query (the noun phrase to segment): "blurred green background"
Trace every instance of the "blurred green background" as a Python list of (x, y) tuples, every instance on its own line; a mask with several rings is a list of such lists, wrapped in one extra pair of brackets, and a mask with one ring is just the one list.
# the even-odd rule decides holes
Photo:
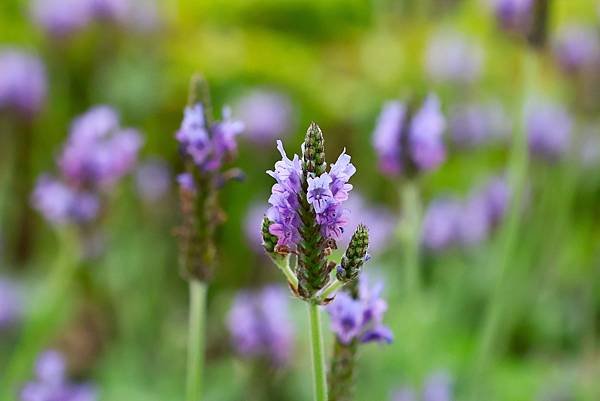
[[(38, 55), (45, 62), (49, 87), (45, 105), (31, 129), (29, 189), (40, 172), (55, 170), (55, 161), (73, 118), (95, 104), (110, 104), (120, 112), (123, 125), (139, 128), (145, 137), (140, 159), (158, 157), (167, 161), (174, 175), (182, 168), (174, 135), (180, 124), (190, 76), (200, 71), (209, 81), (216, 111), (257, 87), (271, 88), (289, 96), (295, 115), (285, 142), (288, 152), (298, 152), (307, 125), (316, 120), (325, 133), (329, 160), (333, 160), (345, 146), (358, 170), (351, 183), (363, 197), (401, 215), (399, 190), (403, 182), (380, 175), (370, 139), (383, 102), (436, 91), (446, 114), (461, 102), (493, 99), (503, 106), (511, 126), (519, 126), (522, 101), (522, 58), (532, 56), (535, 70), (526, 83), (539, 98), (552, 99), (570, 110), (577, 129), (598, 118), (598, 104), (581, 104), (581, 88), (558, 69), (551, 48), (534, 52), (524, 43), (499, 29), (487, 2), (471, 0), (267, 0), (159, 1), (154, 28), (142, 31), (98, 23), (67, 39), (51, 39), (30, 19), (26, 1), (2, 0), (0, 7), (0, 46), (21, 47)], [(512, 233), (504, 226), (477, 247), (421, 254), (424, 288), (418, 300), (406, 297), (402, 290), (402, 248), (395, 236), (386, 248), (377, 251), (367, 268), (384, 280), (389, 309), (385, 319), (396, 339), (390, 346), (369, 345), (361, 348), (356, 400), (389, 400), (393, 391), (406, 385), (418, 388), (435, 371), (445, 371), (454, 379), (454, 400), (466, 400), (469, 387), (476, 386), (486, 401), (553, 400), (600, 400), (600, 281), (600, 169), (580, 167), (576, 151), (563, 160), (553, 164), (532, 160), (527, 165), (527, 208), (519, 214)], [(42, 347), (58, 347), (66, 353), (75, 376), (95, 382), (102, 401), (183, 399), (187, 326), (187, 288), (179, 273), (173, 229), (179, 221), (176, 185), (159, 204), (143, 203), (130, 176), (115, 190), (103, 220), (104, 252), (80, 268), (77, 288), (64, 294), (65, 303), (53, 332), (37, 332)], [(224, 320), (236, 291), (284, 280), (264, 256), (256, 253), (245, 233), (246, 215), (254, 202), (266, 203), (273, 180), (265, 174), (279, 158), (274, 145), (257, 146), (242, 135), (237, 164), (246, 174), (245, 181), (225, 186), (221, 198), (228, 219), (218, 232), (219, 263), (210, 292), (205, 400), (308, 400), (312, 394), (305, 315), (301, 303), (291, 299), (291, 320), (295, 322), (295, 354), (289, 366), (276, 370), (262, 369), (258, 362), (236, 357), (230, 346)], [(11, 244), (18, 230), (18, 211), (29, 205), (13, 197), (21, 172), (8, 163), (8, 153), (16, 157), (11, 138), (21, 134), (7, 123), (2, 126), (3, 175), (12, 176), (3, 189), (1, 275), (18, 283), (22, 290), (25, 316), (34, 310), (58, 252), (59, 240), (50, 226), (34, 211), (25, 255), (20, 255)], [(503, 173), (510, 161), (511, 145), (462, 150), (449, 145), (447, 161), (436, 171), (418, 179), (424, 205), (443, 193), (463, 196), (490, 176)], [(485, 55), (480, 79), (466, 86), (443, 83), (428, 78), (423, 59), (429, 38), (446, 29), (458, 31), (479, 43)], [(588, 24), (598, 29), (598, 4), (591, 0), (552, 0), (548, 32), (551, 38), (566, 23)], [(486, 319), (493, 302), (502, 304), (498, 332), (483, 365), (478, 352)], [(0, 375), (24, 336), (18, 327), (0, 335)], [(328, 350), (333, 336), (326, 332)]]

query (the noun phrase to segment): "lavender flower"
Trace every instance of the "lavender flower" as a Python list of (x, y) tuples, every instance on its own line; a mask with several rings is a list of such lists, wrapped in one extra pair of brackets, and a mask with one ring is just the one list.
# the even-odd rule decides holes
[(283, 94), (277, 92), (266, 90), (255, 90), (238, 100), (234, 106), (234, 113), (245, 125), (245, 133), (250, 140), (255, 143), (261, 145), (270, 144), (274, 139), (287, 135), (291, 129), (293, 117), (293, 111), (291, 102), (288, 97)]
[(160, 159), (150, 159), (137, 168), (135, 177), (137, 191), (141, 198), (149, 203), (155, 203), (166, 197), (171, 185), (171, 172), (166, 162)]
[(31, 12), (34, 22), (47, 32), (50, 35), (56, 37), (65, 37), (76, 32), (86, 27), (91, 22), (91, 15), (89, 5), (89, 1), (85, 0), (32, 0), (31, 5)]
[(584, 72), (590, 70), (600, 62), (600, 41), (598, 37), (598, 33), (593, 29), (588, 27), (576, 25), (572, 25), (564, 27), (560, 30), (554, 46), (555, 55), (561, 67), (565, 72), (570, 73)]
[(440, 198), (432, 202), (427, 209), (424, 219), (422, 233), (422, 242), (425, 247), (434, 251), (445, 249), (453, 245), (457, 237), (457, 228), (462, 206), (458, 200), (446, 198)]
[(459, 240), (462, 245), (467, 247), (481, 243), (488, 238), (490, 230), (490, 222), (488, 208), (487, 198), (478, 193), (476, 193), (466, 200), (462, 206), (459, 219), (457, 219)]
[(492, 5), (494, 9), (495, 15), (500, 27), (508, 31), (517, 32), (524, 32), (528, 27), (531, 22), (533, 9), (533, 0), (492, 0)]
[(75, 120), (72, 125), (70, 134), (59, 160), (59, 166), (64, 177), (76, 186), (96, 188), (109, 188), (134, 167), (137, 157), (137, 153), (142, 143), (141, 137), (136, 130), (120, 127), (117, 112), (108, 106), (96, 106)]
[(370, 289), (366, 279), (360, 280), (359, 298), (355, 299), (349, 294), (345, 292), (338, 293), (332, 303), (326, 307), (331, 319), (331, 326), (339, 341), (344, 344), (348, 344), (355, 340), (363, 343), (374, 342), (391, 343), (393, 336), (389, 328), (382, 324), (383, 316), (387, 308), (387, 304), (381, 297), (382, 285), (375, 285)]
[(449, 127), (452, 140), (457, 146), (464, 148), (470, 148), (482, 145), (488, 142), (496, 141), (506, 136), (510, 129), (504, 111), (500, 105), (496, 103), (478, 104), (480, 103), (472, 103), (455, 107), (452, 111), (450, 116)]
[(224, 111), (224, 120), (220, 122), (214, 123), (210, 128), (205, 120), (204, 109), (201, 103), (196, 103), (195, 105), (186, 107), (180, 130), (176, 133), (176, 139), (180, 142), (183, 152), (193, 159), (194, 163), (202, 170), (209, 171), (214, 171), (221, 168), (226, 159), (234, 155), (236, 150), (235, 137), (243, 131), (244, 127), (242, 123), (237, 121), (231, 120), (229, 111)]
[(425, 66), (427, 71), (431, 78), (437, 81), (448, 82), (452, 82), (460, 84), (467, 84), (476, 81), (480, 76), (484, 57), (483, 49), (470, 38), (457, 32), (442, 31), (435, 34), (430, 40), (426, 50), (425, 61)]
[(33, 55), (23, 51), (15, 49), (0, 49), (0, 109), (12, 109), (27, 117), (31, 117), (40, 111), (45, 101), (47, 89), (47, 81), (45, 68), (41, 61)]
[(397, 101), (390, 102), (385, 105), (374, 132), (373, 144), (378, 155), (380, 170), (385, 174), (395, 176), (406, 170), (428, 171), (436, 169), (445, 159), (445, 149), (442, 136), (445, 128), (445, 120), (441, 112), (438, 98), (434, 95), (430, 95), (426, 99), (421, 108), (415, 112), (410, 121), (404, 121), (407, 117), (406, 106)]
[(101, 20), (115, 22), (123, 21), (127, 17), (131, 3), (130, 1), (126, 0), (87, 0), (90, 15), (97, 20)]
[(392, 397), (392, 401), (417, 401), (417, 397), (415, 393), (412, 389), (408, 388), (404, 388), (395, 392)]
[(537, 105), (528, 109), (526, 122), (529, 148), (530, 152), (549, 161), (555, 161), (561, 158), (565, 153), (570, 145), (572, 121), (569, 115), (563, 107), (557, 104), (546, 103)]
[(77, 223), (82, 224), (90, 222), (96, 218), (100, 209), (100, 201), (97, 195), (91, 192), (84, 190), (78, 190), (71, 187), (57, 179), (47, 175), (42, 175), (37, 182), (32, 197), (32, 201), (33, 207), (39, 211), (49, 222), (58, 225), (63, 225), (69, 223)]
[(22, 305), (21, 292), (14, 282), (0, 277), (0, 333), (3, 331), (12, 327), (20, 320), (22, 313)]
[(435, 373), (428, 378), (425, 384), (423, 391), (423, 401), (452, 401), (452, 385), (450, 377), (444, 373)]
[(262, 202), (257, 202), (252, 204), (246, 213), (244, 224), (244, 230), (248, 244), (250, 245), (251, 249), (257, 252), (263, 252), (262, 241), (262, 234), (259, 228), (261, 227), (265, 214), (265, 206)]
[(51, 350), (43, 352), (38, 358), (35, 368), (36, 377), (31, 381), (25, 384), (20, 393), (19, 401), (94, 401), (98, 399), (96, 390), (90, 384), (80, 384), (74, 383), (68, 380), (65, 361), (62, 355), (56, 351)]
[(292, 355), (294, 338), (292, 325), (289, 319), (288, 298), (283, 288), (272, 286), (268, 286), (259, 291), (252, 292), (246, 291), (238, 293), (228, 315), (227, 324), (235, 350), (239, 354), (244, 357), (259, 357), (266, 358), (278, 366), (286, 364)]

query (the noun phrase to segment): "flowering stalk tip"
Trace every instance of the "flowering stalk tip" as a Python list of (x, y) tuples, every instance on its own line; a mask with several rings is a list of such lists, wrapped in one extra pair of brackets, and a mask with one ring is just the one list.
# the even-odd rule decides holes
[(349, 282), (357, 280), (362, 266), (364, 263), (367, 256), (367, 250), (369, 242), (369, 236), (367, 226), (360, 224), (353, 235), (344, 255), (343, 255), (340, 266), (338, 267), (336, 276), (339, 281), (345, 282)]
[(324, 141), (323, 134), (319, 126), (315, 123), (311, 122), (306, 134), (305, 140), (303, 144), (302, 160), (303, 164), (304, 176), (306, 177), (311, 174), (318, 176), (326, 172), (326, 167)]

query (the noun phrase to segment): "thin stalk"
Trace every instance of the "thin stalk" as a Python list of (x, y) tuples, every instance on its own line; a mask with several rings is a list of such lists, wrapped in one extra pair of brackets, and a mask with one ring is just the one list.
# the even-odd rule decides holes
[(16, 348), (7, 368), (3, 380), (0, 384), (0, 399), (13, 399), (17, 389), (23, 382), (31, 370), (35, 357), (47, 343), (51, 341), (57, 327), (64, 316), (64, 305), (69, 298), (68, 294), (79, 260), (79, 244), (75, 232), (67, 229), (59, 233), (60, 242), (58, 247), (59, 251), (46, 285), (36, 302), (35, 306), (23, 326), (21, 339)]
[(296, 289), (298, 288), (298, 280), (295, 274), (292, 270), (290, 266), (290, 254), (288, 254), (283, 258), (270, 257), (271, 259), (276, 266), (280, 269), (285, 276), (288, 282)]
[(400, 224), (399, 231), (399, 237), (403, 244), (404, 262), (404, 282), (405, 294), (410, 297), (419, 294), (421, 285), (420, 280), (420, 273), (419, 261), (422, 212), (420, 202), (417, 184), (413, 181), (407, 181), (404, 185), (401, 192), (402, 211), (403, 217)]
[(314, 384), (314, 401), (327, 401), (327, 387), (325, 363), (324, 349), (322, 331), (319, 307), (316, 303), (309, 302), (308, 304), (310, 337), (312, 357)]
[(329, 284), (320, 292), (319, 296), (319, 300), (323, 301), (324, 300), (336, 292), (344, 286), (345, 284), (344, 282), (340, 281), (336, 278), (334, 281)]
[(205, 343), (205, 321), (206, 299), (207, 287), (206, 283), (192, 278), (189, 283), (190, 298), (189, 319), (187, 367), (187, 401), (198, 401), (202, 399), (202, 385)]

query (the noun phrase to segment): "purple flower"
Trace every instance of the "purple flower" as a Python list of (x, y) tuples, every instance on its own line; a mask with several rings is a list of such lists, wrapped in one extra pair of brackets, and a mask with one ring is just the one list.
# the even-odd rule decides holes
[(287, 96), (277, 92), (266, 90), (255, 90), (246, 95), (238, 100), (234, 107), (234, 113), (244, 124), (246, 128), (244, 132), (251, 141), (257, 144), (262, 145), (266, 144), (279, 137), (283, 137), (290, 132), (293, 118), (293, 111), (291, 102)]
[(568, 149), (570, 145), (572, 124), (570, 116), (562, 106), (555, 104), (546, 103), (544, 104), (539, 104), (529, 109), (527, 113), (526, 125), (529, 147), (530, 152), (543, 158), (549, 161), (555, 161), (561, 158)]
[(308, 177), (308, 192), (307, 199), (314, 209), (317, 214), (321, 214), (335, 201), (330, 187), (332, 183), (332, 179), (327, 172), (318, 177)]
[(506, 136), (510, 129), (505, 113), (500, 104), (496, 103), (481, 104), (473, 103), (458, 106), (452, 110), (449, 123), (450, 132), (452, 140), (457, 146), (465, 148), (470, 148), (503, 138)]
[[(360, 194), (355, 193), (348, 201), (346, 205), (349, 212), (347, 218), (349, 227), (355, 227), (362, 223), (368, 223), (369, 231), (369, 251), (375, 252), (388, 246), (393, 238), (393, 233), (396, 226), (397, 218), (393, 213), (382, 206), (369, 204), (364, 200)], [(347, 246), (353, 234), (352, 230), (346, 230), (343, 234), (340, 240), (342, 247)]]
[(447, 374), (443, 373), (437, 373), (430, 376), (426, 382), (423, 391), (423, 401), (452, 401), (452, 385), (451, 378)]
[(62, 355), (56, 351), (50, 350), (41, 354), (36, 362), (35, 371), (35, 378), (24, 385), (20, 393), (19, 401), (95, 401), (98, 397), (95, 389), (90, 384), (82, 384), (72, 383), (68, 378), (66, 374), (66, 364)]
[(233, 155), (236, 151), (236, 146), (235, 137), (243, 131), (244, 127), (242, 123), (231, 119), (227, 108), (223, 112), (224, 120), (219, 122), (214, 123), (211, 127), (207, 126), (204, 116), (204, 107), (199, 103), (191, 107), (187, 107), (184, 111), (184, 117), (180, 129), (176, 134), (176, 139), (180, 142), (183, 152), (190, 157), (199, 168), (204, 171), (214, 171), (220, 169), (226, 158)]
[(529, 26), (532, 16), (533, 0), (491, 0), (495, 15), (500, 27), (506, 30), (514, 32), (523, 32)]
[(21, 291), (14, 282), (0, 277), (0, 333), (4, 330), (11, 328), (20, 320), (22, 313), (22, 300)]
[(482, 243), (483, 241), (487, 239), (490, 231), (490, 222), (488, 208), (487, 198), (481, 194), (476, 193), (463, 203), (459, 218), (457, 219), (459, 240), (463, 246), (470, 246)]
[(422, 107), (414, 116), (410, 127), (409, 146), (413, 161), (418, 168), (422, 170), (432, 170), (438, 167), (445, 159), (445, 149), (442, 136), (445, 128), (445, 119), (441, 112), (438, 98), (434, 95), (429, 95), (425, 101)]
[(128, 15), (131, 4), (129, 0), (87, 0), (90, 14), (94, 19), (115, 22), (124, 21)]
[(32, 201), (33, 207), (39, 211), (48, 221), (54, 224), (61, 225), (69, 223), (86, 223), (91, 221), (97, 217), (100, 209), (100, 203), (97, 195), (90, 192), (76, 190), (57, 179), (46, 175), (38, 178), (32, 197)]
[(598, 33), (592, 28), (578, 25), (569, 25), (560, 30), (554, 46), (554, 51), (560, 65), (565, 72), (570, 73), (575, 73), (590, 70), (600, 62), (600, 41), (598, 37)]
[(469, 83), (478, 79), (481, 73), (483, 61), (483, 49), (470, 38), (457, 32), (442, 31), (435, 34), (430, 40), (427, 48), (425, 58), (425, 66), (430, 77), (437, 81), (461, 83)]
[(284, 289), (276, 286), (268, 286), (259, 291), (241, 291), (235, 298), (227, 319), (227, 324), (234, 348), (238, 354), (244, 357), (260, 357), (267, 358), (273, 363), (279, 366), (286, 364), (291, 357), (294, 339), (293, 329), (288, 308), (288, 298)]
[[(405, 130), (406, 109), (402, 103), (395, 101), (386, 104), (379, 118), (373, 137), (373, 144), (378, 155), (380, 170), (385, 174), (394, 176), (400, 173), (406, 165), (410, 165), (421, 171), (435, 170), (445, 159), (445, 149), (442, 136), (445, 128), (445, 119), (441, 112), (438, 98), (434, 95), (429, 95), (420, 109), (416, 111), (408, 125), (409, 129)], [(401, 147), (406, 143), (408, 147), (408, 152)], [(403, 160), (405, 156), (410, 160)]]
[(137, 168), (135, 177), (137, 191), (141, 198), (149, 203), (155, 203), (166, 197), (171, 185), (171, 172), (166, 162), (160, 159), (150, 159)]
[(408, 388), (404, 388), (395, 392), (392, 397), (392, 401), (417, 401), (417, 397), (415, 393), (412, 389)]
[(369, 342), (392, 343), (393, 336), (389, 328), (382, 324), (383, 316), (387, 308), (387, 304), (381, 297), (382, 285), (377, 285), (371, 288), (368, 285), (367, 280), (363, 278), (360, 283), (359, 299), (353, 299), (347, 292), (339, 292), (332, 303), (326, 307), (331, 319), (331, 327), (340, 342), (347, 344), (355, 340), (365, 343)]
[(263, 253), (261, 227), (265, 213), (265, 208), (264, 204), (260, 202), (253, 203), (246, 213), (244, 224), (244, 232), (246, 236), (246, 239), (252, 250), (253, 250), (261, 254)]
[(118, 116), (114, 110), (107, 106), (96, 106), (75, 120), (72, 125), (70, 134), (59, 161), (62, 174), (76, 186), (96, 188), (105, 188), (110, 187), (133, 168), (137, 159), (137, 154), (142, 142), (141, 138), (138, 132), (132, 129), (124, 129), (119, 126)]
[(47, 81), (45, 67), (39, 59), (31, 54), (17, 49), (0, 49), (0, 109), (13, 109), (25, 116), (30, 116), (34, 115), (40, 111), (45, 101), (47, 89)]
[(49, 34), (56, 37), (64, 37), (84, 28), (90, 23), (91, 17), (90, 9), (88, 0), (32, 0), (31, 5), (31, 12), (33, 20), (36, 23)]
[(379, 157), (379, 168), (384, 174), (391, 175), (395, 175), (400, 174), (402, 170), (401, 151), (401, 138), (404, 121), (406, 114), (406, 106), (398, 101), (390, 101), (384, 105), (383, 109), (378, 119), (376, 127), (373, 136), (373, 145)]
[(186, 191), (188, 191), (192, 192), (196, 191), (196, 187), (193, 176), (191, 174), (187, 173), (182, 173), (177, 176), (177, 182), (180, 188)]
[(423, 222), (422, 235), (422, 242), (425, 247), (431, 250), (438, 251), (449, 247), (454, 244), (457, 238), (458, 229), (457, 228), (462, 208), (460, 202), (454, 199), (444, 198), (440, 198), (432, 202), (427, 209)]
[(482, 196), (485, 197), (487, 205), (487, 211), (489, 223), (492, 227), (498, 225), (505, 215), (510, 203), (511, 192), (505, 177), (493, 177), (482, 190)]

